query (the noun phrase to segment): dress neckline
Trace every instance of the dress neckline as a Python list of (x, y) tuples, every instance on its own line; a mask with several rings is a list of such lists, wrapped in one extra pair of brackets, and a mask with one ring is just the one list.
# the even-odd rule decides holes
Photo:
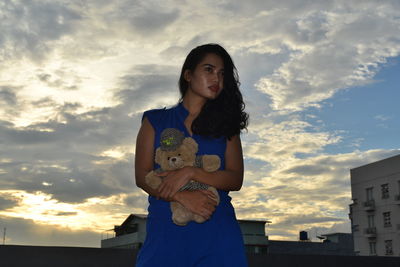
[(185, 121), (189, 114), (189, 111), (184, 107), (183, 102), (182, 100), (180, 103), (179, 101), (177, 108), (178, 114), (181, 120), (183, 125), (183, 129), (184, 129), (186, 134), (190, 137), (192, 137), (196, 134), (191, 134), (189, 130), (187, 128), (185, 124)]

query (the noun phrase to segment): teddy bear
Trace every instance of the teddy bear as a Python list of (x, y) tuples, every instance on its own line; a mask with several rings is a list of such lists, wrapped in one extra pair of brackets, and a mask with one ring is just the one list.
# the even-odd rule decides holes
[[(156, 174), (166, 171), (171, 171), (188, 166), (192, 166), (201, 168), (208, 172), (212, 172), (218, 170), (220, 166), (220, 158), (216, 155), (208, 155), (196, 156), (198, 149), (198, 145), (194, 139), (190, 137), (185, 137), (184, 133), (174, 128), (167, 128), (162, 131), (160, 138), (160, 147), (156, 149), (155, 156), (155, 162), (160, 165), (161, 168), (151, 171), (145, 176), (145, 181), (152, 189), (157, 189), (162, 182), (162, 178)], [(192, 220), (198, 223), (203, 223), (206, 219), (199, 215), (193, 213), (177, 202), (173, 201), (169, 203), (172, 213), (172, 220), (177, 225), (183, 226)], [(179, 190), (209, 190), (214, 194), (218, 206), (219, 202), (219, 195), (217, 191), (214, 187), (192, 180), (191, 180)]]

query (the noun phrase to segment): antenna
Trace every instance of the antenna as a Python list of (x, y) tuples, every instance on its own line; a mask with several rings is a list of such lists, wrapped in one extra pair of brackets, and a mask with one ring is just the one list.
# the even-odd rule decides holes
[(3, 236), (3, 245), (5, 245), (6, 233), (6, 227), (4, 227)]

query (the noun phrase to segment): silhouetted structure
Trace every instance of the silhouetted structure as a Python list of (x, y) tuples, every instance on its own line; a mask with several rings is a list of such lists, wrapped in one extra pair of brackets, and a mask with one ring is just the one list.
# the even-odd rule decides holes
[[(68, 247), (45, 247), (0, 245), (0, 266), (5, 267), (19, 267), (23, 266), (36, 267), (114, 267), (134, 267), (136, 255), (137, 251), (132, 249), (112, 249), (90, 248)], [(375, 257), (353, 256), (312, 255), (269, 254), (247, 254), (248, 257), (249, 267), (293, 267), (297, 266), (316, 267), (354, 267), (356, 266), (369, 267), (383, 266), (388, 267), (396, 267), (400, 266), (400, 258), (394, 257)]]
[[(353, 245), (352, 235), (348, 233), (335, 233), (323, 235), (325, 239), (323, 242), (313, 242), (309, 241), (308, 237), (304, 233), (300, 235), (300, 240), (301, 241), (285, 241), (269, 240), (268, 254), (292, 254), (315, 255), (337, 255), (348, 256), (355, 255)], [(306, 237), (307, 239), (301, 239), (301, 237)]]

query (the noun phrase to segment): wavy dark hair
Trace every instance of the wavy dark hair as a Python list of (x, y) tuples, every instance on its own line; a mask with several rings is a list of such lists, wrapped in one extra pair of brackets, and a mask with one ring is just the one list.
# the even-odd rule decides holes
[(217, 98), (212, 100), (208, 100), (202, 108), (201, 112), (193, 122), (191, 128), (192, 132), (200, 135), (213, 137), (217, 138), (223, 136), (229, 139), (235, 135), (239, 134), (242, 129), (247, 129), (249, 115), (244, 111), (245, 107), (241, 93), (239, 89), (240, 85), (238, 73), (232, 59), (226, 50), (221, 46), (217, 44), (206, 44), (194, 48), (188, 55), (182, 67), (179, 83), (179, 87), (181, 95), (180, 101), (183, 101), (183, 98), (190, 84), (185, 80), (184, 75), (186, 70), (193, 72), (198, 64), (202, 61), (207, 54), (215, 54), (223, 59), (224, 67), (224, 74), (223, 89)]

